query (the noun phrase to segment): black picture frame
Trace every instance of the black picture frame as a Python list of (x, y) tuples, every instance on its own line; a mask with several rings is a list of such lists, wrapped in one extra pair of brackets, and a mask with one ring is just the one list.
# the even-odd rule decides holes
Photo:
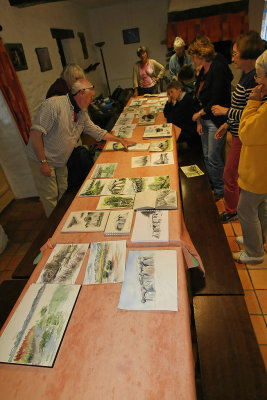
[(27, 70), (28, 68), (24, 52), (23, 45), (20, 43), (6, 43), (5, 46), (13, 65), (16, 71)]
[(139, 28), (130, 28), (132, 29), (128, 29), (122, 30), (123, 37), (124, 43), (125, 44), (139, 43), (140, 41)]
[(38, 58), (39, 63), (41, 72), (46, 72), (44, 71), (52, 70), (52, 66), (50, 57), (49, 52), (47, 47), (43, 47), (41, 48), (35, 48), (36, 53)]

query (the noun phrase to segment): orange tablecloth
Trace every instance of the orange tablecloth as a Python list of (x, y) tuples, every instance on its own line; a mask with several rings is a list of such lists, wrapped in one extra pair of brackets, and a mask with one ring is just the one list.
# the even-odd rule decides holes
[[(155, 167), (131, 168), (131, 157), (147, 153), (105, 152), (103, 150), (96, 163), (119, 162), (114, 177), (128, 177), (170, 175), (171, 189), (176, 189), (178, 196), (178, 210), (169, 210), (170, 239), (168, 244), (154, 244), (155, 249), (176, 249), (178, 268), (178, 312), (158, 311), (129, 311), (117, 309), (122, 284), (109, 284), (82, 286), (53, 368), (48, 368), (13, 365), (0, 365), (0, 382), (2, 399), (38, 399), (52, 400), (56, 399), (101, 400), (105, 399), (154, 400), (196, 400), (194, 373), (194, 365), (190, 329), (190, 312), (185, 269), (193, 264), (189, 252), (201, 261), (191, 241), (184, 224), (179, 189), (176, 143), (174, 138), (174, 165)], [(132, 248), (144, 249), (148, 248), (147, 244), (131, 243), (130, 236), (106, 236), (102, 233), (61, 233), (61, 229), (70, 211), (95, 210), (99, 197), (76, 197), (52, 237), (53, 243), (68, 243), (110, 240), (127, 240), (127, 251)], [(18, 300), (18, 305), (30, 283), (36, 282), (51, 252), (47, 249)], [(89, 249), (76, 282), (82, 285), (89, 253)], [(142, 141), (144, 127), (140, 126), (135, 129), (133, 140)], [(157, 123), (165, 122), (161, 114), (157, 119)], [(93, 168), (88, 177), (93, 173)]]
[[(1, 399), (50, 400), (101, 400), (105, 399), (152, 400), (195, 400), (194, 364), (190, 331), (190, 311), (188, 299), (184, 260), (181, 248), (176, 248), (178, 265), (178, 312), (158, 311), (129, 311), (116, 309), (122, 284), (91, 285), (82, 287), (53, 368), (12, 365), (0, 365), (0, 377)], [(50, 252), (49, 250), (41, 260), (27, 285), (36, 281)], [(76, 282), (82, 283), (86, 265), (87, 256)], [(176, 249), (173, 247), (163, 247), (160, 249)]]

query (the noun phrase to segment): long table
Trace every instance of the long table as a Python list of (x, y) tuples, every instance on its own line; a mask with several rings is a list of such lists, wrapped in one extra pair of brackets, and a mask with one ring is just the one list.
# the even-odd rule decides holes
[[(157, 243), (152, 249), (177, 249), (178, 281), (178, 312), (164, 311), (133, 311), (119, 310), (117, 306), (122, 284), (110, 284), (82, 286), (75, 306), (54, 364), (53, 368), (46, 368), (5, 364), (0, 365), (0, 383), (2, 397), (8, 399), (97, 399), (162, 399), (196, 400), (194, 364), (190, 330), (190, 308), (187, 290), (186, 269), (193, 265), (190, 253), (201, 262), (184, 225), (179, 190), (177, 153), (175, 139), (173, 139), (175, 165), (131, 169), (131, 157), (146, 153), (110, 152), (102, 152), (96, 163), (119, 162), (114, 177), (126, 177), (170, 175), (171, 189), (176, 189), (178, 196), (178, 210), (169, 210), (169, 243)], [(94, 210), (99, 198), (83, 198), (76, 196), (68, 210), (62, 219), (52, 237), (53, 243), (89, 243), (93, 241), (118, 240), (117, 236), (106, 236), (102, 233), (61, 233), (61, 229), (70, 211), (87, 210)], [(36, 282), (51, 252), (46, 250), (16, 304), (3, 329), (8, 322), (30, 284)], [(127, 252), (131, 249), (143, 249), (152, 248), (146, 243), (131, 243), (131, 235), (118, 237), (127, 241)], [(82, 284), (89, 253), (89, 249), (76, 282)], [(137, 126), (134, 132), (133, 140), (141, 142), (144, 126)], [(163, 116), (159, 114), (156, 124), (164, 121)], [(88, 177), (93, 174), (93, 168)]]

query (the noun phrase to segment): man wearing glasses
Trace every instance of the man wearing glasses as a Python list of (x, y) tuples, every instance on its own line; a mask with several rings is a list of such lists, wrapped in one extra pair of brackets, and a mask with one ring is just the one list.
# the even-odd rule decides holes
[(39, 107), (30, 131), (30, 138), (27, 147), (28, 158), (37, 190), (45, 210), (46, 216), (49, 217), (61, 197), (67, 188), (67, 162), (82, 132), (91, 136), (97, 141), (106, 140), (121, 142), (126, 149), (131, 142), (121, 138), (113, 136), (105, 130), (94, 124), (90, 119), (87, 112), (88, 105), (92, 103), (95, 92), (94, 87), (90, 82), (83, 78), (77, 80), (73, 85), (70, 92), (66, 95), (53, 97), (46, 100)]

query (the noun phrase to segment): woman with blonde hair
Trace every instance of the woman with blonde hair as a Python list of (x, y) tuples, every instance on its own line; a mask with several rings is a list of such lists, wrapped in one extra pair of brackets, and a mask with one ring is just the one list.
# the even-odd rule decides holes
[(70, 90), (72, 86), (78, 79), (85, 78), (85, 75), (83, 70), (79, 65), (74, 63), (71, 63), (66, 65), (61, 73), (60, 78), (57, 79), (51, 86), (48, 91), (45, 98), (49, 98), (55, 96), (59, 96), (67, 94)]
[(225, 144), (225, 139), (218, 141), (214, 137), (217, 130), (226, 120), (226, 116), (214, 116), (211, 110), (212, 106), (218, 104), (225, 107), (229, 107), (231, 102), (231, 83), (233, 76), (225, 58), (221, 55), (215, 52), (214, 47), (209, 38), (204, 36), (196, 39), (189, 46), (188, 51), (194, 64), (196, 69), (201, 68), (196, 81), (195, 92), (197, 100), (196, 107), (197, 111), (193, 116), (193, 121), (197, 121), (197, 130), (201, 138), (205, 163), (214, 193), (215, 202), (223, 197), (224, 191), (223, 173), (224, 167), (224, 162), (222, 156), (222, 151)]

